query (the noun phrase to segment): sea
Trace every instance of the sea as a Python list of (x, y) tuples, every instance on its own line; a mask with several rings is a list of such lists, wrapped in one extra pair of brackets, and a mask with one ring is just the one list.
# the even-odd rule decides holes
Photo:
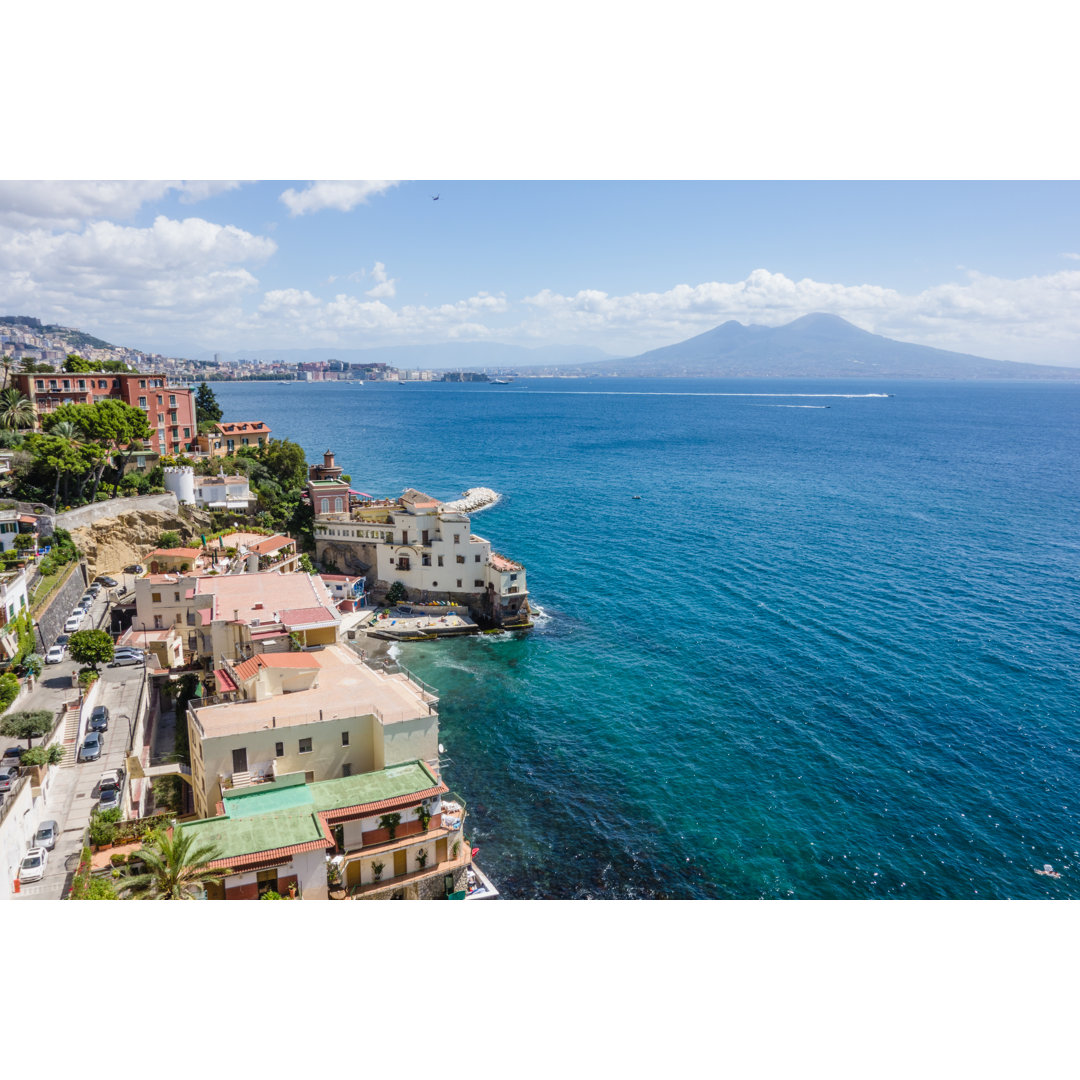
[(439, 691), (445, 780), (468, 804), (468, 833), (479, 863), (506, 898), (973, 899), (1080, 898), (1080, 383), (845, 380), (522, 379), (509, 384), (213, 384), (227, 419), (261, 419), (317, 460), (330, 448), (358, 490), (382, 497), (413, 486), (445, 501), (474, 486), (492, 487), (504, 497), (473, 518), (473, 530), (525, 566), (536, 626), (530, 633), (395, 645), (399, 661)]

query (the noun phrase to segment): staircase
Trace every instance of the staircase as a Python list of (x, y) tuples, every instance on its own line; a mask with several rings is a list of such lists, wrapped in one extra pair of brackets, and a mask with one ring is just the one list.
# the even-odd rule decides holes
[(58, 767), (67, 768), (73, 767), (77, 764), (78, 742), (78, 736), (80, 717), (80, 706), (76, 703), (65, 708), (62, 724), (63, 728), (61, 739), (65, 754)]

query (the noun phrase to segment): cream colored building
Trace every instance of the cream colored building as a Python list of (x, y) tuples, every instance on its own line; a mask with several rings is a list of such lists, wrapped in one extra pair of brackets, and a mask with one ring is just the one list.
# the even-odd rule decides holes
[[(346, 571), (362, 563), (368, 567), (367, 578), (375, 593), (384, 593), (397, 580), (405, 586), (409, 600), (445, 599), (466, 605), (478, 617), (501, 625), (528, 624), (527, 584), (525, 567), (493, 551), (490, 541), (473, 533), (469, 514), (444, 509), (437, 500), (409, 488), (395, 505), (357, 508), (349, 512), (315, 514), (314, 532), (318, 560), (336, 563), (339, 555)], [(347, 559), (351, 547), (356, 554), (352, 560)]]
[(297, 772), (313, 782), (369, 772), (416, 758), (438, 766), (438, 699), (432, 691), (403, 672), (390, 673), (369, 669), (348, 646), (337, 644), (303, 652), (261, 654), (239, 663), (224, 662), (214, 673), (218, 693), (204, 705), (193, 701), (188, 714), (193, 791), (197, 813), (203, 817), (214, 814), (223, 791)]

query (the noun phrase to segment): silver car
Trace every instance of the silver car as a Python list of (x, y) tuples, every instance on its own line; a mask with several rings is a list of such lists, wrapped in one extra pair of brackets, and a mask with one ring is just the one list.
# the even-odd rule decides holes
[(59, 833), (59, 824), (54, 820), (46, 820), (41, 822), (34, 838), (33, 846), (44, 848), (49, 851), (53, 850), (56, 844)]

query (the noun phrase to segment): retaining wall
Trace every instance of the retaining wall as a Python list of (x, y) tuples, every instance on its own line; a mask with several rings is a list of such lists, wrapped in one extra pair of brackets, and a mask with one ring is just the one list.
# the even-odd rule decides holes
[(180, 508), (175, 494), (167, 492), (162, 494), (126, 497), (99, 502), (55, 515), (48, 513), (40, 516), (40, 530), (43, 535), (49, 534), (57, 527), (70, 531), (93, 524), (101, 520), (139, 511), (152, 511), (176, 514)]
[(72, 610), (84, 593), (88, 584), (85, 564), (80, 562), (75, 571), (53, 597), (45, 609), (37, 619), (37, 626), (40, 635), (37, 646), (43, 653), (55, 642)]

